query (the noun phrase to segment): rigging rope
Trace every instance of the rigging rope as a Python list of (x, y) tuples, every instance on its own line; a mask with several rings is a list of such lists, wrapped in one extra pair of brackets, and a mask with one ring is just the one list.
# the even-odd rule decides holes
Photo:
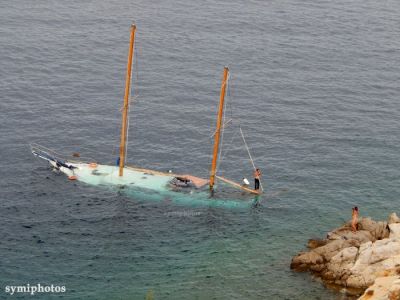
[[(254, 161), (251, 154), (248, 146), (243, 133), (241, 126), (239, 125), (240, 132), (245, 146), (249, 156), (251, 162), (254, 170), (256, 170), (256, 168), (254, 162)], [(260, 180), (260, 185), (262, 192), (263, 190), (263, 188)]]
[(233, 142), (235, 139), (237, 135), (238, 134), (233, 133), (232, 136), (231, 140), (228, 147), (224, 147), (226, 148), (225, 152), (221, 155), (220, 160), (221, 161), (220, 164), (222, 164), (222, 163), (229, 152), (231, 150)]
[[(234, 117), (233, 107), (230, 101), (231, 90), (230, 73), (229, 75), (227, 85), (227, 100), (224, 104), (223, 123), (221, 135), (221, 144), (219, 154), (219, 158), (217, 166), (217, 172), (222, 164), (224, 159), (227, 155), (227, 153), (231, 150), (234, 139), (235, 140), (236, 136), (233, 132), (232, 137), (228, 147), (223, 147), (224, 135), (225, 126), (231, 122)], [(239, 130), (245, 147), (252, 165), (253, 169), (256, 170), (256, 167), (252, 156), (244, 135), (240, 122), (239, 123)], [(226, 122), (226, 108), (229, 104), (230, 112), (230, 119)], [(260, 187), (262, 191), (263, 189), (262, 185), (260, 181)], [(215, 131), (211, 137), (212, 137), (217, 133)]]

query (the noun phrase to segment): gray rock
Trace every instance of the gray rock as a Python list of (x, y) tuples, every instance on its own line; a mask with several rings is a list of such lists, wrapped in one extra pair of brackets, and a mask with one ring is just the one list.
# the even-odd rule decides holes
[(394, 269), (398, 268), (400, 273), (400, 219), (394, 213), (389, 216), (388, 222), (382, 221), (378, 222), (368, 218), (361, 218), (358, 223), (358, 230), (354, 233), (348, 223), (332, 231), (327, 234), (327, 239), (323, 240), (313, 239), (308, 241), (308, 247), (310, 251), (300, 253), (292, 259), (291, 268), (297, 271), (310, 271), (320, 277), (329, 286), (338, 285), (350, 290), (363, 291), (374, 282), (377, 277), (383, 276), (388, 268)]
[(292, 259), (291, 266), (290, 264), (291, 269), (293, 269), (297, 271), (303, 271), (310, 270), (311, 267), (314, 267), (315, 270), (319, 269), (318, 265), (322, 264), (324, 261), (321, 255), (313, 251), (309, 251), (311, 252), (304, 252), (300, 253)]
[(307, 246), (310, 249), (314, 249), (318, 247), (326, 245), (328, 241), (323, 239), (309, 239)]
[(400, 219), (394, 211), (393, 213), (389, 215), (387, 223), (390, 224), (396, 223), (400, 223)]
[(400, 238), (400, 223), (392, 223), (388, 225), (389, 227), (390, 232), (389, 237), (391, 239)]
[(358, 229), (360, 230), (364, 230), (369, 231), (376, 241), (377, 240), (382, 239), (388, 237), (389, 235), (389, 231), (387, 227), (387, 222), (383, 221), (379, 221), (379, 222), (374, 221), (370, 218), (363, 218), (359, 220), (358, 225)]

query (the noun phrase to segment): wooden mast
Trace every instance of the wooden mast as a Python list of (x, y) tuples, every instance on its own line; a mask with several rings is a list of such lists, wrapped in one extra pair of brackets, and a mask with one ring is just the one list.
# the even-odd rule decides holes
[(222, 120), (223, 118), (223, 114), (225, 95), (226, 88), (228, 75), (229, 71), (228, 67), (225, 67), (224, 70), (223, 75), (223, 79), (221, 85), (220, 98), (219, 109), (218, 113), (216, 130), (214, 138), (214, 142), (213, 155), (211, 170), (210, 175), (210, 182), (209, 184), (210, 190), (213, 190), (214, 184), (215, 184), (216, 170), (218, 155), (220, 140)]
[(121, 134), (120, 143), (119, 166), (119, 176), (123, 176), (123, 169), (125, 164), (126, 156), (126, 148), (127, 134), (128, 122), (129, 102), (130, 88), (131, 80), (132, 60), (134, 52), (134, 46), (136, 26), (135, 24), (131, 24), (130, 40), (128, 58), (126, 76), (125, 90), (124, 99), (124, 104), (122, 112), (122, 119)]

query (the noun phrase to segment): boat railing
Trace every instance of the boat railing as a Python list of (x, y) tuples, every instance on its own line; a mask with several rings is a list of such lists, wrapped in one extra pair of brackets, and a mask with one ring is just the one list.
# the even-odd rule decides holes
[(38, 153), (43, 152), (49, 155), (69, 162), (76, 163), (90, 163), (95, 162), (97, 161), (90, 157), (74, 156), (73, 155), (69, 156), (58, 152), (53, 149), (51, 149), (36, 143), (30, 143), (29, 145), (32, 153)]

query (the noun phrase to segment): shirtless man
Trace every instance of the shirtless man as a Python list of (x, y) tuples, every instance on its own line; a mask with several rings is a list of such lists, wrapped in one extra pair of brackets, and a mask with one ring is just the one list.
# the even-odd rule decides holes
[(258, 168), (254, 171), (255, 188), (255, 190), (259, 190), (260, 186), (260, 182), (261, 172)]
[(356, 205), (353, 209), (352, 207), (352, 219), (351, 223), (352, 231), (355, 232), (357, 231), (358, 215), (359, 215), (358, 208)]

